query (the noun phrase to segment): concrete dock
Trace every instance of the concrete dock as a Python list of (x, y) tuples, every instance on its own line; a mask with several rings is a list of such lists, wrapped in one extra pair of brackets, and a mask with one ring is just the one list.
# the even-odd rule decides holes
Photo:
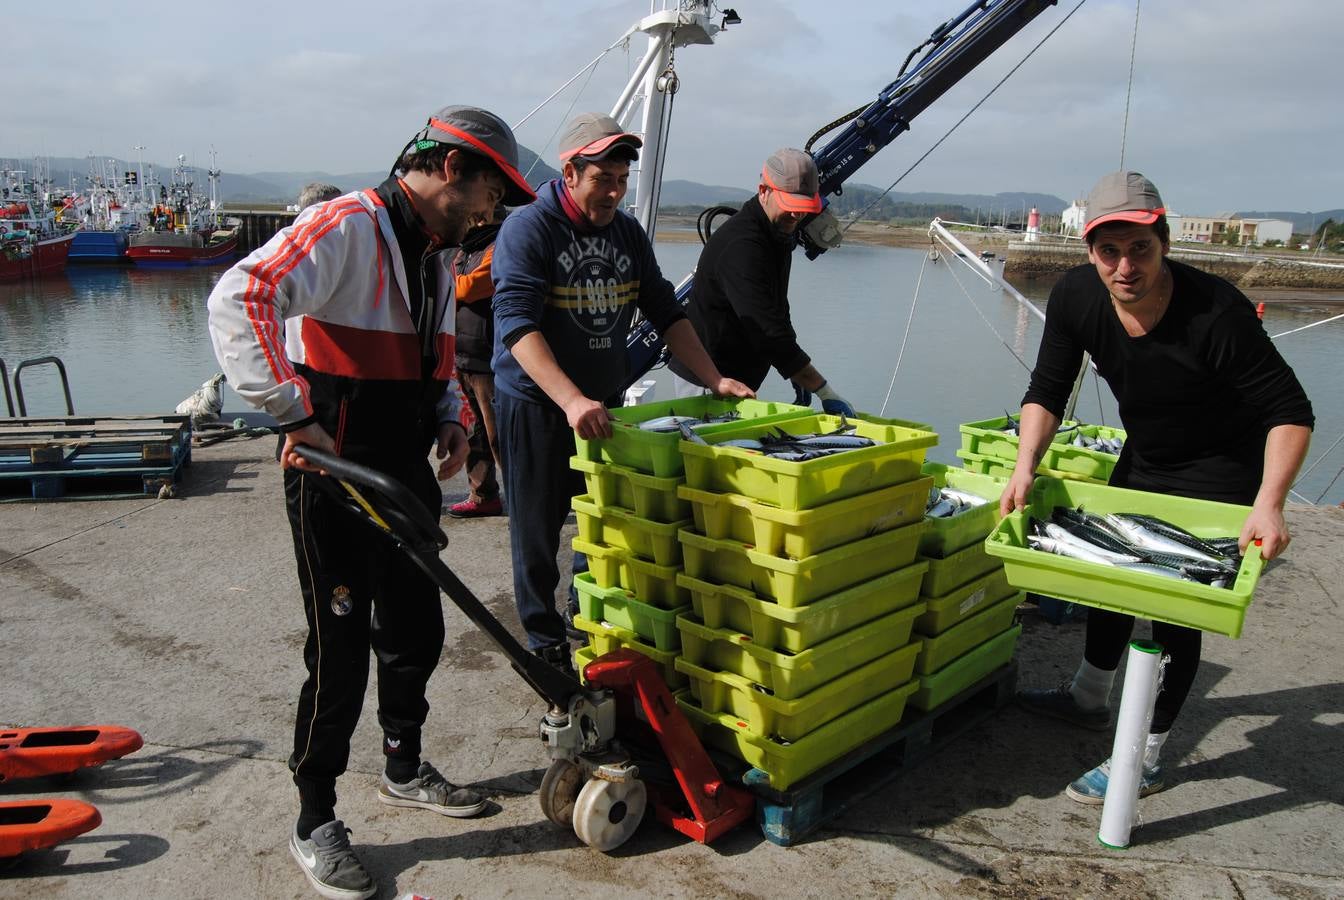
[[(447, 600), (448, 639), (431, 690), (424, 752), (454, 781), (474, 785), (493, 801), (484, 816), (467, 821), (384, 807), (374, 797), (382, 761), (372, 698), (359, 725), (337, 808), (384, 898), (413, 893), (434, 897), (1138, 897), (1344, 897), (1344, 616), (1344, 509), (1293, 506), (1288, 515), (1295, 536), (1287, 557), (1266, 569), (1240, 641), (1207, 636), (1199, 680), (1163, 756), (1175, 786), (1143, 801), (1129, 851), (1108, 851), (1095, 840), (1101, 808), (1080, 806), (1062, 794), (1068, 781), (1109, 755), (1111, 737), (1028, 715), (1011, 704), (797, 846), (779, 848), (745, 825), (709, 847), (690, 842), (648, 818), (633, 839), (611, 855), (592, 851), (542, 817), (535, 794), (547, 761), (535, 731), (544, 706), (508, 667), (501, 655)], [(0, 784), (0, 800), (64, 796), (86, 799), (102, 810), (102, 827), (57, 848), (26, 855), (0, 874), (0, 898), (304, 898), (315, 896), (285, 847), (298, 804), (287, 766), (305, 630), (272, 438), (198, 447), (176, 498), (0, 504), (0, 725), (115, 723), (139, 729), (147, 743), (137, 754), (66, 780)], [(506, 519), (446, 521), (448, 562), (505, 623), (514, 623)], [(1084, 626), (1054, 626), (1027, 614), (1018, 651), (1021, 685), (1053, 685), (1077, 667)], [(450, 501), (465, 493), (460, 477), (444, 489)]]

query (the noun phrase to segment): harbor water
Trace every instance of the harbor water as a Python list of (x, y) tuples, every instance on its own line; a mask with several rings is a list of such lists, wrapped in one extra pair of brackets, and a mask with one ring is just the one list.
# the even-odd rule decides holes
[[(923, 250), (848, 244), (813, 261), (795, 257), (790, 296), (799, 341), (837, 390), (861, 410), (931, 424), (941, 437), (930, 458), (957, 465), (958, 425), (1018, 410), (1040, 337), (1040, 322), (1005, 292), (993, 290), (965, 267), (945, 258), (933, 263)], [(219, 369), (208, 338), (205, 300), (223, 267), (147, 270), (130, 267), (70, 267), (62, 276), (0, 285), (0, 356), (11, 374), (20, 360), (55, 354), (65, 362), (77, 415), (166, 414)], [(1276, 344), (1299, 376), (1316, 410), (1317, 426), (1307, 465), (1312, 465), (1344, 432), (1344, 392), (1340, 391), (1339, 350), (1344, 333), (1344, 320), (1282, 337)], [(1271, 336), (1344, 313), (1344, 295), (1304, 293), (1266, 306), (1264, 321)], [(1344, 477), (1334, 480), (1344, 465), (1343, 444), (1332, 451), (1298, 483), (1295, 501), (1344, 502)], [(29, 415), (64, 415), (64, 401), (54, 366), (25, 369), (21, 384)], [(1078, 418), (1089, 423), (1119, 425), (1114, 403), (1106, 386), (1089, 377), (1079, 399)], [(700, 244), (662, 241), (657, 254), (665, 275), (677, 282), (695, 266)], [(793, 390), (773, 372), (760, 392), (767, 399), (791, 400)], [(1017, 287), (1043, 309), (1049, 285), (1028, 282)], [(658, 398), (671, 397), (671, 381), (666, 372), (654, 372)], [(226, 389), (225, 412), (245, 410), (243, 402)]]

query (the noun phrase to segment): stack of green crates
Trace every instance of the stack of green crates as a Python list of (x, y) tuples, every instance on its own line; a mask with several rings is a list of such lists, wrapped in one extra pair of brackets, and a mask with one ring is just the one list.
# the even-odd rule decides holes
[[(1018, 436), (1004, 430), (1009, 422), (1005, 416), (960, 425), (961, 445), (957, 453), (965, 468), (976, 473), (1005, 478), (1010, 476), (1015, 465), (1018, 447)], [(1072, 442), (1077, 432), (1069, 431), (1057, 436), (1043, 456), (1036, 474), (1086, 483), (1106, 484), (1118, 457), (1109, 453), (1073, 446)], [(1065, 421), (1063, 427), (1075, 426), (1083, 433), (1091, 437), (1101, 436), (1125, 439), (1125, 432), (1120, 429)]]
[(1006, 480), (930, 462), (922, 468), (937, 487), (949, 487), (986, 499), (986, 503), (946, 518), (930, 518), (919, 547), (919, 555), (928, 567), (921, 586), (920, 600), (926, 608), (913, 625), (922, 645), (915, 664), (920, 686), (909, 701), (921, 710), (933, 710), (1011, 659), (1017, 634), (1013, 624), (1014, 613), (1022, 595), (1009, 585), (1002, 561), (986, 553), (985, 540), (998, 522), (998, 501)]
[[(574, 653), (578, 671), (596, 657), (619, 648), (635, 649), (658, 663), (670, 687), (683, 687), (688, 679), (673, 666), (681, 643), (675, 622), (679, 614), (690, 611), (690, 592), (678, 584), (682, 554), (677, 532), (691, 524), (691, 505), (676, 492), (685, 483), (678, 433), (641, 430), (640, 423), (670, 415), (708, 417), (733, 414), (746, 421), (781, 422), (811, 413), (806, 407), (762, 401), (726, 399), (701, 396), (611, 410), (613, 435), (610, 439), (579, 440), (570, 466), (584, 475), (587, 493), (572, 500), (579, 530), (572, 549), (587, 555), (590, 571), (575, 578), (580, 610), (573, 623), (589, 636), (589, 644)], [(738, 422), (698, 424), (695, 431), (708, 435)]]
[[(937, 443), (934, 432), (915, 423), (858, 417), (849, 419), (857, 434), (876, 440), (874, 446), (801, 462), (787, 462), (740, 448), (717, 446), (724, 440), (761, 437), (775, 425), (742, 422), (704, 436), (707, 444), (681, 442), (686, 481), (676, 494), (691, 505), (692, 523), (679, 531), (683, 571), (676, 583), (690, 595), (691, 609), (676, 616), (682, 651), (674, 666), (690, 683), (676, 699), (703, 741), (739, 757), (767, 774), (771, 785), (781, 791), (901, 720), (908, 699), (917, 689), (914, 672), (921, 645), (913, 637), (913, 624), (926, 609), (917, 596), (927, 566), (915, 557), (924, 528), (923, 509), (932, 479), (920, 472), (927, 448)], [(825, 433), (841, 427), (838, 416), (809, 415), (782, 424), (791, 433)]]

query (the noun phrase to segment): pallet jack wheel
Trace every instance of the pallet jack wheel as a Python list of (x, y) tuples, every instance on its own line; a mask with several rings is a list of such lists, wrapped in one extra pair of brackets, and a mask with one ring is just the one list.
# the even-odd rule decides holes
[(543, 813), (550, 821), (564, 828), (572, 828), (574, 806), (584, 779), (581, 769), (572, 761), (565, 759), (557, 759), (552, 762), (542, 779), (539, 794), (540, 803)]
[(646, 805), (647, 791), (642, 781), (635, 779), (619, 782), (593, 777), (582, 788), (572, 810), (573, 824), (576, 835), (586, 844), (600, 851), (606, 852), (617, 848), (632, 836), (642, 820)]

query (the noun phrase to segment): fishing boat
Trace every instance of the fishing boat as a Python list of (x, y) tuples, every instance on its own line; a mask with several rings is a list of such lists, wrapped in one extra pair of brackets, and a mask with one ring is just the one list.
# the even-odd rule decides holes
[[(148, 228), (151, 207), (139, 171), (127, 171), (118, 177), (115, 160), (107, 160), (99, 166), (91, 157), (86, 189), (79, 199), (77, 209), (81, 226), (74, 239), (69, 256), (69, 263), (124, 263), (131, 234)], [(152, 194), (152, 184), (147, 188)]]
[(0, 176), (0, 281), (43, 276), (63, 271), (78, 225), (63, 221), (38, 188), (38, 182), (25, 178), (26, 172), (18, 170), (4, 170)]
[(241, 224), (241, 219), (220, 216), (217, 194), (218, 169), (212, 165), (208, 172), (211, 193), (208, 199), (200, 195), (183, 156), (179, 156), (170, 185), (160, 189), (159, 200), (149, 212), (149, 221), (146, 228), (129, 236), (127, 258), (139, 266), (182, 266), (219, 264), (231, 261), (236, 254)]

